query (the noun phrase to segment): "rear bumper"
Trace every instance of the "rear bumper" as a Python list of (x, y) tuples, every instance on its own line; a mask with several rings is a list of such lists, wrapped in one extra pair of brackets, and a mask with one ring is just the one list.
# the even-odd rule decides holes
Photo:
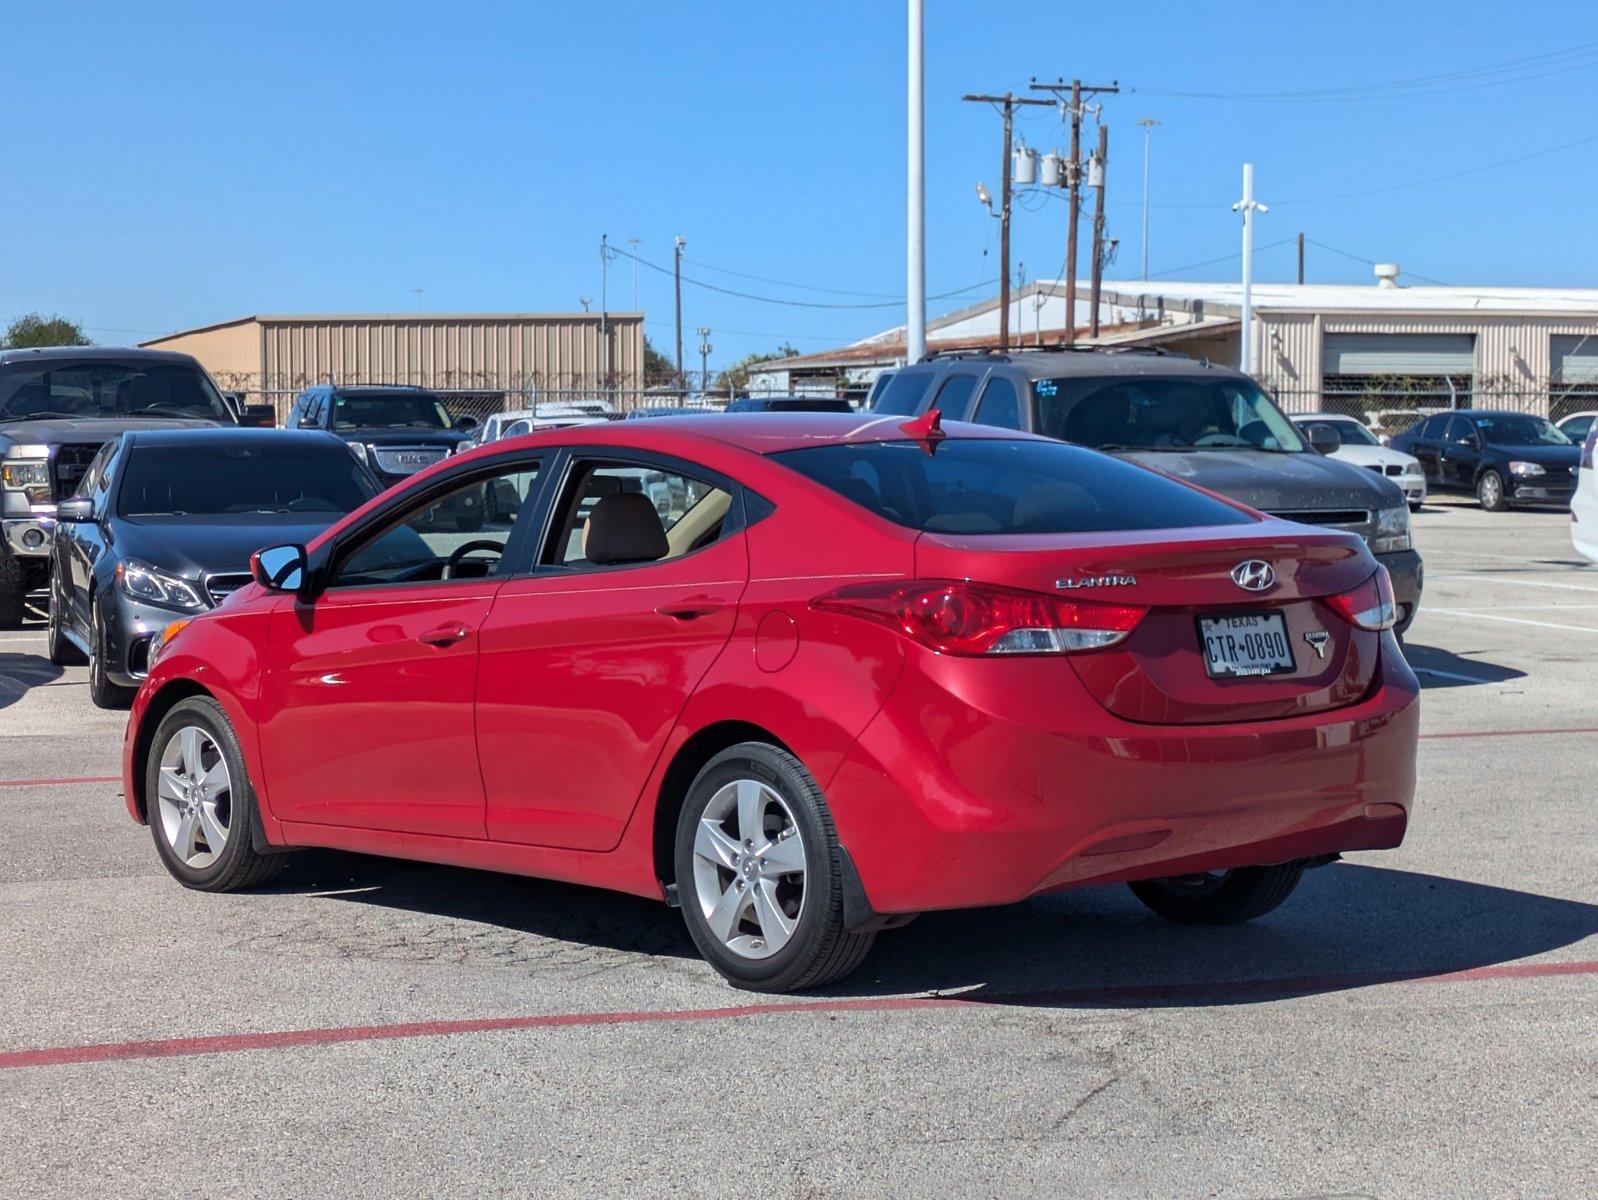
[(883, 710), (866, 730), (826, 789), (839, 832), (874, 912), (893, 913), (999, 904), (1066, 887), (1284, 861), (1351, 850), (1389, 848), (1401, 843), (1414, 796), (1419, 686), (1390, 636), (1369, 695), (1359, 704), (1307, 717), (1208, 727), (1131, 724), (1112, 715), (1060, 672), (1049, 696), (1025, 684), (1026, 670), (981, 673), (1010, 679), (969, 685), (972, 672), (947, 659), (907, 668)]
[(1386, 568), (1392, 583), (1395, 600), (1399, 607), (1399, 633), (1404, 632), (1415, 616), (1423, 590), (1424, 576), (1423, 562), (1419, 553), (1413, 550), (1377, 555), (1376, 560)]

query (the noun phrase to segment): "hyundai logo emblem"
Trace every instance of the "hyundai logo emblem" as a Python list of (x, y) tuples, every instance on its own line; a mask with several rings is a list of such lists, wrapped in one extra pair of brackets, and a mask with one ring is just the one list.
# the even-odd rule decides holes
[(1233, 567), (1230, 573), (1232, 579), (1242, 589), (1255, 592), (1262, 592), (1271, 588), (1276, 580), (1274, 569), (1266, 562), (1259, 560), (1246, 560)]

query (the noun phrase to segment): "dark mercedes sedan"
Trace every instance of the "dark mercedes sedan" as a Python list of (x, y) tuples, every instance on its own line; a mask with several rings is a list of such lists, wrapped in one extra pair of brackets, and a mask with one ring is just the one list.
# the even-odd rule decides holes
[(1519, 412), (1469, 409), (1432, 415), (1390, 441), (1392, 448), (1416, 457), (1433, 488), (1474, 492), (1483, 509), (1499, 512), (1513, 505), (1569, 505), (1574, 492), (1581, 451), (1579, 446), (1543, 417)]
[(307, 541), (381, 490), (369, 472), (337, 437), (270, 429), (220, 428), (125, 432), (100, 449), (73, 497), (58, 504), (48, 628), (48, 655), (55, 664), (89, 661), (91, 700), (100, 707), (125, 707), (147, 670), (151, 641), (172, 621), (216, 607), (231, 591), (249, 582), (249, 556), (263, 546)]

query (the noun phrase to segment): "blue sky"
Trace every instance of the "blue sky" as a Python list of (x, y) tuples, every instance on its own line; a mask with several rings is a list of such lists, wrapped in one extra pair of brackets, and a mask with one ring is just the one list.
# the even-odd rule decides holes
[[(118, 342), (255, 312), (412, 311), (436, 311), (563, 310), (599, 293), (599, 235), (668, 266), (673, 235), (687, 238), (684, 275), (735, 290), (820, 304), (868, 304), (903, 294), (904, 8), (902, 1), (637, 3), (35, 3), (11, 0), (6, 19), (0, 205), (0, 319), (34, 308), (83, 320), (97, 341)], [(1113, 277), (1137, 274), (1142, 154), (1138, 117), (1154, 117), (1151, 273), (1236, 253), (1239, 163), (1256, 162), (1262, 247), (1302, 230), (1317, 242), (1449, 283), (1590, 286), (1598, 269), (1592, 198), (1598, 191), (1598, 59), (1589, 4), (1481, 4), (964, 2), (926, 0), (929, 290), (936, 294), (997, 278), (997, 229), (975, 200), (974, 183), (998, 184), (999, 116), (960, 94), (1024, 88), (1030, 77), (1080, 76), (1136, 88), (1104, 102), (1111, 139), (1109, 231), (1123, 242)], [(786, 339), (810, 351), (901, 322), (903, 308), (815, 309), (737, 299), (685, 284), (685, 326), (711, 325), (715, 364)], [(1015, 257), (1030, 277), (1057, 275), (1063, 258), (1064, 205), (1023, 198), (1016, 213)], [(1213, 99), (1164, 93), (1301, 92), (1444, 74), (1436, 85), (1307, 100)], [(670, 352), (671, 280), (640, 267), (637, 293), (655, 343)], [(1590, 137), (1594, 141), (1456, 180), (1339, 200), (1320, 199), (1469, 170)], [(1369, 266), (1310, 247), (1311, 281), (1369, 281)], [(1045, 149), (1058, 138), (1058, 116), (1034, 109), (1019, 124), (1028, 141)], [(1258, 253), (1259, 278), (1291, 279), (1293, 250), (1288, 244)], [(633, 269), (624, 258), (610, 269), (611, 307), (631, 306)], [(1237, 260), (1167, 275), (1170, 279), (1236, 278)], [(825, 289), (801, 291), (728, 271)], [(1549, 54), (1495, 74), (1476, 70)]]

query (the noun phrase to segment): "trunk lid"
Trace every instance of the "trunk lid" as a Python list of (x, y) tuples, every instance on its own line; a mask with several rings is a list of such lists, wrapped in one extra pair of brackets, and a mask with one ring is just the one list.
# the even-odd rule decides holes
[[(1354, 627), (1324, 602), (1325, 597), (1353, 589), (1370, 577), (1376, 566), (1357, 536), (1266, 519), (1255, 526), (1063, 535), (921, 535), (915, 548), (918, 577), (964, 579), (1087, 601), (1141, 605), (1149, 611), (1128, 638), (1107, 649), (1069, 654), (1062, 663), (1106, 709), (1130, 721), (1165, 724), (1222, 723), (1272, 719), (1335, 708), (1363, 698), (1375, 674), (1380, 634)], [(1258, 614), (1287, 646), (1292, 668), (1275, 674), (1216, 677), (1207, 669), (1200, 620)], [(1246, 590), (1233, 579), (1232, 570), (1246, 562), (1265, 562), (1274, 574), (1272, 586), (1260, 591)]]

